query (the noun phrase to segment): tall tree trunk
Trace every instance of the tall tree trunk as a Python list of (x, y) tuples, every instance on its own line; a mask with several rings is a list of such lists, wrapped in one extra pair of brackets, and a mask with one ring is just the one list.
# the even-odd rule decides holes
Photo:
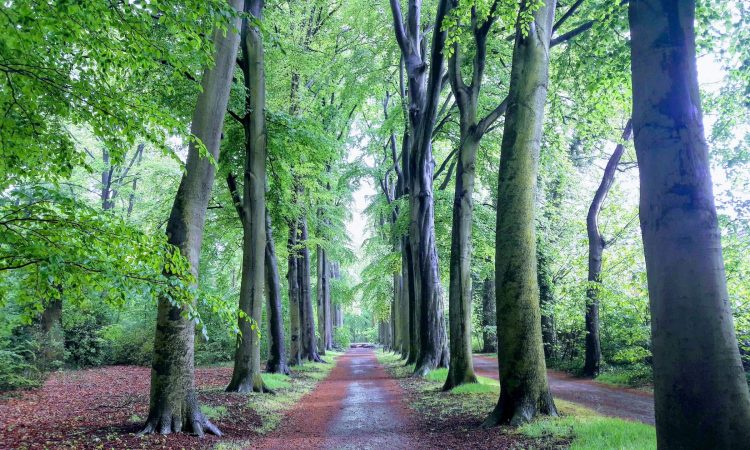
[[(598, 227), (598, 217), (604, 202), (614, 181), (618, 164), (625, 149), (624, 144), (620, 143), (616, 147), (605, 168), (601, 181), (590, 206), (587, 217), (587, 233), (589, 242), (588, 271), (588, 281), (585, 322), (586, 328), (585, 351), (585, 359), (583, 371), (584, 376), (594, 377), (599, 374), (601, 362), (601, 349), (599, 329), (600, 325), (599, 318), (599, 293), (601, 286), (602, 254), (606, 246), (606, 242)], [(632, 123), (629, 119), (622, 136), (623, 141), (629, 140), (632, 133)]]
[(739, 353), (728, 297), (717, 216), (713, 196), (707, 145), (705, 140), (697, 75), (694, 31), (695, 4), (693, 0), (676, 1), (630, 0), (629, 15), (632, 43), (633, 125), (641, 185), (640, 214), (651, 306), (657, 446), (665, 449), (750, 448), (750, 397)]
[(405, 315), (405, 328), (407, 332), (408, 342), (406, 360), (407, 365), (416, 363), (419, 350), (418, 335), (418, 319), (416, 306), (417, 300), (416, 295), (413, 256), (410, 240), (408, 236), (404, 236), (403, 240), (405, 249), (404, 253), (406, 257), (402, 262), (402, 270), (406, 275), (406, 288), (404, 292), (405, 299), (404, 303)]
[(268, 304), (269, 336), (269, 354), (266, 366), (266, 372), (273, 373), (289, 374), (290, 370), (287, 363), (287, 355), (285, 346), (284, 325), (279, 272), (272, 227), (271, 216), (266, 208), (265, 223), (266, 242), (265, 253), (265, 285)]
[(321, 356), (325, 355), (327, 344), (327, 332), (326, 325), (327, 321), (326, 312), (326, 298), (328, 295), (328, 263), (325, 250), (318, 244), (316, 247), (317, 271), (317, 294), (316, 296), (317, 304), (318, 334), (320, 338), (318, 345), (318, 351)]
[(496, 326), (496, 316), (495, 279), (494, 273), (483, 281), (483, 287), (482, 297), (483, 309), (482, 315), (483, 341), (483, 353), (493, 353), (497, 351), (497, 338), (495, 330)]
[(473, 368), (471, 323), (472, 319), (471, 232), (472, 227), (473, 207), (472, 193), (474, 188), (476, 152), (480, 142), (468, 133), (462, 133), (463, 139), (458, 151), (456, 172), (455, 191), (453, 203), (453, 224), (451, 242), (449, 302), (450, 348), (451, 359), (448, 374), (442, 390), (449, 390), (464, 383), (476, 383), (477, 379)]
[(295, 220), (289, 222), (288, 252), (288, 269), (287, 273), (288, 281), (290, 321), (290, 365), (299, 365), (302, 361), (302, 320), (300, 304), (299, 265), (298, 233), (299, 221)]
[(299, 221), (299, 243), (301, 247), (298, 259), (298, 278), (300, 297), (299, 297), (301, 337), (302, 342), (301, 349), (301, 359), (311, 361), (321, 362), (317, 347), (317, 342), (315, 330), (315, 318), (311, 295), (310, 258), (308, 243), (308, 234), (307, 219), (303, 216)]
[[(485, 422), (485, 427), (500, 424), (520, 425), (540, 414), (557, 415), (556, 409), (548, 387), (541, 331), (534, 212), (538, 164), (548, 80), (549, 44), (554, 17), (555, 0), (546, 0), (542, 6), (533, 13), (534, 19), (528, 26), (528, 32), (524, 33), (519, 19), (515, 37), (508, 105), (503, 134), (497, 204), (496, 262), (498, 359), (500, 369), (501, 393), (497, 406)], [(529, 3), (525, 1), (520, 9), (523, 15)]]
[[(194, 382), (194, 325), (187, 315), (184, 307), (174, 305), (167, 297), (159, 297), (152, 370), (149, 414), (142, 433), (159, 432), (163, 434), (182, 431), (191, 432), (201, 436), (205, 430), (218, 435), (220, 431), (202, 414), (197, 400)], [(185, 171), (182, 177), (167, 225), (168, 242), (177, 247), (188, 260), (193, 274), (198, 281), (199, 260), (206, 212), (215, 175), (214, 161), (200, 156), (196, 143), (190, 142)], [(203, 72), (202, 87), (192, 119), (191, 131), (204, 145), (211, 157), (218, 161), (221, 135), (237, 53), (238, 37), (233, 29), (215, 31), (213, 37), (215, 48), (214, 66)], [(243, 0), (230, 0), (230, 6), (242, 12)], [(240, 25), (237, 19), (233, 25), (238, 30)]]
[[(242, 23), (241, 47), (242, 51), (242, 66), (246, 91), (244, 130), (245, 134), (245, 153), (242, 207), (240, 209), (243, 227), (243, 258), (240, 288), (240, 310), (242, 314), (238, 319), (239, 330), (232, 378), (226, 390), (230, 392), (267, 392), (261, 374), (260, 341), (260, 328), (265, 291), (266, 214), (265, 198), (266, 174), (265, 89), (264, 56), (261, 32), (256, 24), (251, 25), (246, 17)], [(263, 0), (245, 0), (245, 11), (258, 21), (262, 20)]]

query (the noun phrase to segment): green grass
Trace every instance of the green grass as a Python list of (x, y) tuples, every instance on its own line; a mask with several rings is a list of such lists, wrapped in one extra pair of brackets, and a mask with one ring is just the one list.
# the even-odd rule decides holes
[(598, 416), (582, 416), (574, 415), (557, 418), (548, 418), (540, 419), (520, 427), (518, 431), (525, 436), (537, 438), (552, 437), (571, 440), (571, 450), (600, 450), (607, 449), (630, 450), (641, 450), (656, 449), (656, 437), (654, 427), (644, 424), (613, 418)]
[(263, 373), (262, 375), (263, 381), (266, 387), (271, 390), (276, 391), (282, 389), (289, 388), (291, 384), (291, 377), (283, 374), (269, 373)]
[(211, 420), (216, 420), (222, 417), (227, 414), (227, 407), (220, 405), (215, 407), (210, 405), (202, 404), (200, 407), (201, 411), (205, 417)]
[(602, 383), (622, 387), (633, 387), (637, 388), (650, 386), (653, 380), (652, 370), (648, 367), (643, 366), (641, 367), (635, 367), (609, 370), (602, 373), (596, 378), (596, 381)]
[[(561, 417), (557, 418), (541, 418), (519, 428), (516, 432), (525, 437), (537, 439), (541, 448), (547, 448), (546, 444), (551, 442), (568, 441), (572, 450), (647, 450), (656, 448), (655, 428), (649, 425), (613, 418), (603, 417), (592, 410), (583, 406), (556, 398), (555, 402)], [(448, 421), (453, 417), (473, 417), (479, 420), (484, 419), (497, 403), (499, 392), (499, 382), (479, 376), (479, 383), (459, 386), (448, 393), (442, 391), (442, 386), (447, 375), (447, 369), (438, 369), (431, 372), (424, 378), (412, 377), (414, 366), (405, 366), (403, 361), (397, 355), (381, 351), (377, 352), (378, 359), (394, 377), (398, 379), (404, 388), (417, 393), (409, 406), (420, 414), (436, 414)]]

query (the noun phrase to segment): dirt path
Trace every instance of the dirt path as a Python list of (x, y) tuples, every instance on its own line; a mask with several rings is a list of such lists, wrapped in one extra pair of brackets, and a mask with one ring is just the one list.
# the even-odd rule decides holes
[[(548, 379), (553, 396), (559, 398), (585, 406), (607, 416), (623, 418), (654, 425), (654, 411), (653, 396), (649, 393), (627, 388), (619, 388), (598, 383), (592, 380), (578, 379), (564, 373), (553, 371), (548, 371)], [(479, 375), (495, 379), (499, 379), (497, 359), (484, 356), (474, 355), (474, 362), (475, 371)]]
[(327, 378), (318, 385), (314, 391), (304, 397), (282, 421), (278, 428), (262, 441), (254, 444), (254, 448), (273, 449), (406, 449), (415, 447), (411, 435), (413, 430), (409, 411), (403, 401), (404, 391), (377, 361), (372, 349), (351, 349), (339, 359), (336, 366)]

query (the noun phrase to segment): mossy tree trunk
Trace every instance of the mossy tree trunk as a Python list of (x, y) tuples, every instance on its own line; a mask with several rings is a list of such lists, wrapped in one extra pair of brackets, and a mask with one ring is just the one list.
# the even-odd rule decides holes
[[(232, 378), (226, 390), (230, 392), (267, 392), (261, 374), (260, 341), (260, 323), (262, 319), (262, 309), (265, 299), (266, 210), (265, 202), (266, 170), (265, 85), (263, 41), (259, 27), (245, 18), (242, 23), (241, 44), (242, 56), (241, 65), (246, 90), (245, 105), (245, 114), (242, 120), (245, 136), (245, 150), (243, 194), (242, 199), (237, 198), (235, 189), (234, 201), (240, 215), (243, 228), (243, 255), (239, 306), (242, 314), (238, 319), (239, 330)], [(245, 0), (245, 11), (258, 21), (262, 20), (263, 0)]]
[(641, 183), (640, 214), (651, 308), (656, 430), (658, 447), (663, 449), (750, 448), (750, 397), (739, 353), (728, 297), (717, 216), (712, 189), (708, 148), (705, 140), (696, 65), (694, 1), (630, 0), (629, 15), (632, 40), (633, 130)]
[[(587, 233), (589, 242), (588, 269), (588, 282), (585, 321), (586, 330), (585, 349), (585, 358), (583, 372), (585, 376), (594, 377), (599, 375), (602, 357), (601, 353), (599, 311), (599, 292), (601, 288), (602, 257), (607, 244), (599, 229), (598, 222), (598, 217), (604, 202), (614, 181), (617, 168), (625, 149), (624, 144), (620, 143), (616, 147), (605, 168), (601, 181), (590, 206), (587, 216)], [(632, 133), (632, 121), (629, 120), (622, 135), (623, 142), (629, 139)]]
[[(519, 19), (516, 32), (507, 110), (504, 127), (498, 188), (496, 242), (496, 269), (498, 357), (500, 370), (501, 392), (497, 406), (485, 422), (485, 427), (500, 424), (520, 425), (541, 414), (556, 415), (556, 409), (548, 386), (543, 348), (540, 316), (535, 227), (535, 199), (539, 157), (548, 79), (549, 45), (555, 10), (555, 0), (547, 0), (535, 11), (527, 33), (523, 33)], [(521, 14), (527, 14), (528, 1), (521, 6)]]
[[(188, 317), (185, 308), (172, 304), (167, 297), (159, 297), (151, 379), (149, 414), (142, 433), (192, 432), (200, 436), (206, 431), (219, 435), (220, 431), (202, 414), (197, 400), (194, 382), (194, 324)], [(205, 218), (215, 174), (214, 163), (208, 158), (201, 157), (196, 144), (192, 141), (189, 145), (186, 166), (175, 199), (167, 225), (168, 242), (180, 249), (189, 262), (191, 270), (197, 281), (201, 247)], [(215, 48), (214, 66), (204, 71), (201, 90), (192, 118), (191, 133), (202, 141), (211, 157), (218, 160), (221, 135), (237, 53), (238, 39), (236, 31), (231, 29), (227, 31), (215, 30), (213, 37)], [(229, 4), (239, 12), (243, 9), (243, 0), (230, 0)], [(237, 20), (233, 27), (239, 29), (240, 24)]]

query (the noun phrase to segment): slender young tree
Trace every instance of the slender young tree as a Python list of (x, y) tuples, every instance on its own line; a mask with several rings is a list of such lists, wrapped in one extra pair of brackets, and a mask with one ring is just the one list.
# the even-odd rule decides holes
[(728, 297), (718, 222), (713, 195), (707, 144), (705, 140), (697, 75), (694, 26), (695, 1), (631, 0), (629, 7), (631, 39), (634, 140), (641, 181), (640, 212), (651, 312), (657, 445), (662, 449), (750, 448), (750, 397), (738, 349)]
[[(557, 415), (556, 409), (548, 387), (542, 339), (537, 272), (536, 245), (534, 209), (539, 157), (548, 79), (549, 47), (556, 4), (555, 0), (546, 0), (537, 10), (529, 10), (531, 2), (522, 2), (516, 29), (507, 111), (504, 126), (498, 187), (496, 241), (496, 280), (498, 355), (501, 385), (501, 394), (497, 405), (484, 424), (490, 426), (501, 424), (521, 425), (540, 414)], [(527, 22), (529, 14), (532, 20)]]
[[(184, 307), (173, 304), (167, 297), (160, 297), (158, 303), (158, 308), (152, 367), (149, 414), (142, 433), (158, 432), (164, 434), (183, 431), (203, 436), (204, 430), (219, 435), (220, 431), (202, 414), (197, 399), (194, 382), (194, 326)], [(190, 141), (186, 165), (167, 224), (168, 242), (177, 247), (188, 260), (192, 274), (198, 280), (199, 263), (205, 218), (215, 174), (215, 163), (208, 158), (201, 157), (197, 143)], [(218, 160), (223, 125), (235, 63), (237, 57), (239, 20), (235, 20), (233, 26), (225, 31), (215, 30), (213, 37), (215, 47), (214, 66), (204, 71), (201, 90), (193, 113), (191, 131), (194, 136), (201, 141), (212, 158)], [(244, 2), (240, 0), (229, 0), (230, 5), (237, 11), (242, 11)]]
[[(583, 372), (584, 376), (595, 377), (600, 373), (601, 353), (599, 313), (599, 294), (601, 282), (602, 260), (603, 252), (606, 247), (607, 243), (601, 233), (598, 224), (598, 217), (604, 202), (614, 181), (618, 165), (625, 149), (623, 142), (617, 145), (606, 166), (601, 181), (590, 206), (587, 216), (587, 228), (589, 253), (588, 260), (588, 281), (590, 285), (587, 290), (586, 312), (585, 319), (586, 332), (585, 349), (585, 359)], [(622, 135), (622, 142), (630, 139), (632, 132), (632, 121), (629, 120)]]

